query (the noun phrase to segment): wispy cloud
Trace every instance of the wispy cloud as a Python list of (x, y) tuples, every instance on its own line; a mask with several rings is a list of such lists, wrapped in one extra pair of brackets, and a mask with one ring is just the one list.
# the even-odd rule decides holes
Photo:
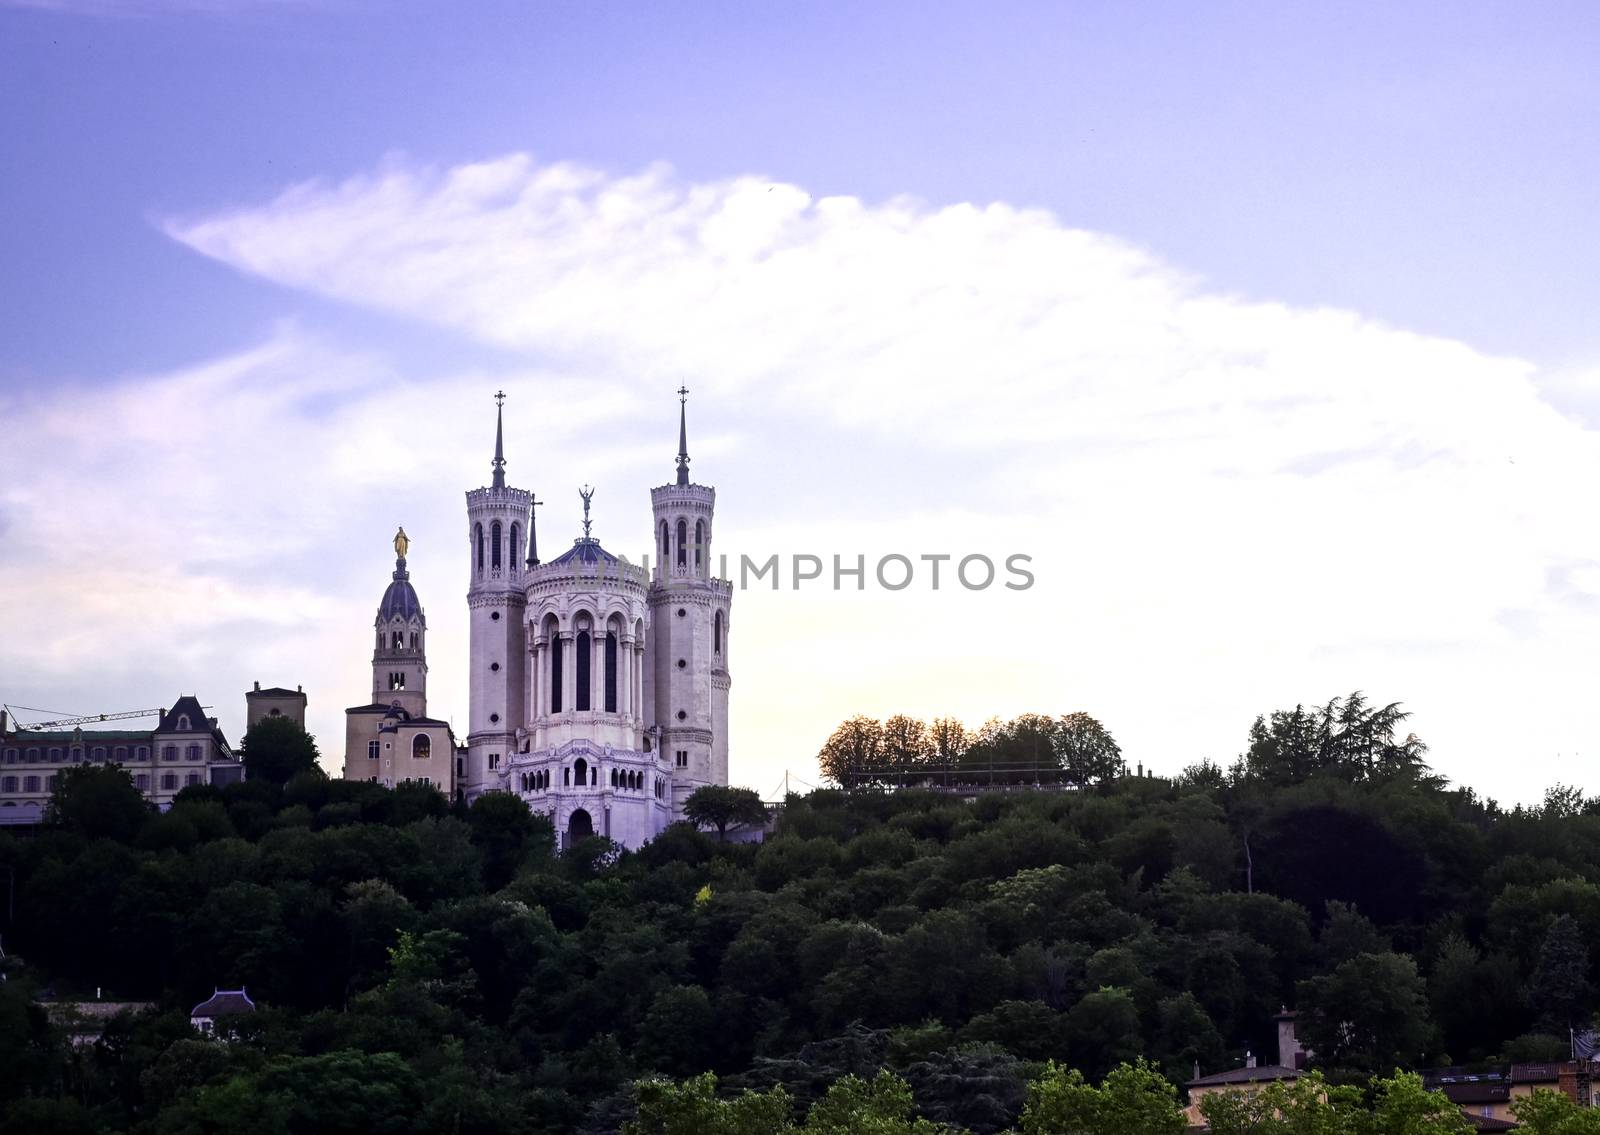
[[(383, 573), (341, 527), (373, 513), (366, 542), (400, 510), (420, 547), (442, 547), (420, 581), (433, 625), (435, 695), (464, 707), (459, 490), (481, 479), (484, 392), (508, 381), (524, 418), (514, 451), (538, 487), (603, 477), (609, 538), (628, 552), (648, 541), (642, 489), (666, 473), (661, 394), (687, 377), (708, 427), (695, 467), (720, 487), (722, 545), (749, 553), (1030, 552), (1039, 584), (1027, 593), (749, 592), (735, 604), (735, 774), (759, 785), (809, 757), (831, 724), (852, 711), (984, 714), (1087, 708), (1105, 717), (1135, 756), (1167, 769), (1202, 756), (1231, 757), (1255, 712), (1360, 686), (1413, 703), (1444, 771), (1515, 799), (1572, 770), (1553, 761), (1590, 732), (1584, 676), (1600, 620), (1600, 542), (1585, 498), (1600, 469), (1596, 437), (1542, 400), (1534, 367), (1334, 310), (1306, 310), (1219, 294), (1150, 253), (1024, 208), (825, 198), (763, 178), (691, 183), (658, 166), (628, 177), (520, 156), (439, 171), (395, 160), (365, 177), (295, 186), (272, 201), (166, 223), (176, 240), (246, 273), (495, 344), (529, 360), (498, 374), (414, 374), (373, 347), (350, 355), (283, 332), (261, 351), (183, 375), (129, 381), (128, 398), (178, 405), (220, 385), (235, 429), (276, 420), (279, 438), (126, 478), (124, 508), (175, 483), (198, 503), (179, 551), (155, 534), (142, 546), (201, 580), (212, 563), (230, 586), (306, 591), (301, 629), (350, 661), (318, 670), (323, 713), (363, 694), (365, 627)], [(26, 531), (64, 540), (79, 519), (37, 505), (53, 493), (31, 464), (0, 505)], [(238, 555), (241, 523), (263, 511), (303, 562)], [(197, 592), (194, 610), (230, 612), (235, 599)], [(357, 624), (337, 650), (323, 617)], [(553, 513), (548, 541), (571, 536)], [(278, 633), (258, 625), (255, 653)]]

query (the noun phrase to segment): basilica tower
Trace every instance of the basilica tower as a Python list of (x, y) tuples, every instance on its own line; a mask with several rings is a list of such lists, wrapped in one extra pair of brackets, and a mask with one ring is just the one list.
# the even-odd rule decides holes
[(525, 599), (523, 561), (531, 514), (531, 492), (506, 486), (503, 439), (503, 392), (497, 393), (496, 441), (491, 485), (466, 492), (469, 547), (469, 715), (465, 780), (470, 789), (496, 775), (511, 752), (517, 730), (524, 724), (526, 653), (524, 638)]
[(651, 678), (647, 690), (647, 715), (664, 761), (671, 767), (674, 807), (703, 784), (728, 784), (729, 613), (732, 584), (711, 574), (715, 488), (690, 482), (686, 435), (686, 389), (680, 387), (680, 441), (675, 482), (651, 490), (657, 563), (649, 593)]
[(397, 705), (413, 716), (425, 717), (427, 668), (425, 647), (426, 623), (422, 606), (409, 578), (406, 557), (410, 542), (402, 527), (395, 536), (396, 566), (391, 580), (381, 600), (375, 621), (376, 639), (373, 661), (373, 704)]

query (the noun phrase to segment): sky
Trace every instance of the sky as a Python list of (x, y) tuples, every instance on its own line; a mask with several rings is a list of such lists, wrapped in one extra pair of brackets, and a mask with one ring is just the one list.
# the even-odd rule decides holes
[[(371, 620), (393, 564), (388, 539), (404, 523), (429, 628), (429, 713), (466, 720), (466, 489), (488, 482), (496, 390), (505, 389), (509, 480), (540, 493), (540, 549), (553, 553), (579, 533), (578, 485), (595, 485), (595, 535), (633, 558), (649, 550), (649, 488), (672, 477), (678, 385), (687, 384), (694, 479), (718, 487), (717, 555), (784, 558), (783, 581), (736, 590), (730, 632), (732, 779), (770, 795), (787, 773), (814, 783), (816, 749), (843, 717), (1092, 712), (1113, 731), (1130, 762), (1165, 772), (1238, 756), (1255, 715), (1350, 692), (1405, 704), (1438, 772), (1506, 803), (1533, 802), (1557, 780), (1600, 793), (1600, 522), (1590, 501), (1600, 473), (1600, 114), (1600, 8), (1588, 3), (380, 4), (373, 0), (0, 0), (0, 702), (76, 714), (146, 708), (195, 692), (237, 741), (251, 683), (306, 687), (310, 727), (335, 767), (345, 707), (369, 701)], [(1000, 565), (994, 585), (968, 590), (949, 571), (966, 555)], [(885, 555), (912, 561), (912, 584), (890, 591), (873, 571)], [(794, 585), (794, 556), (818, 556), (824, 577)], [(1007, 557), (1024, 555), (1032, 586), (1008, 589)]]

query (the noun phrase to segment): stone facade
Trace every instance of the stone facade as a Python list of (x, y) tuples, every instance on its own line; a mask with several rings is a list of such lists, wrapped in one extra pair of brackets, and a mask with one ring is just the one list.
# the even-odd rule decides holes
[(143, 795), (156, 806), (165, 809), (183, 788), (203, 784), (224, 785), (242, 780), (242, 766), (214, 718), (207, 717), (196, 696), (184, 695), (169, 709), (161, 710), (154, 730), (99, 730), (82, 728), (47, 730), (12, 728), (0, 714), (0, 808), (22, 809), (35, 817), (49, 800), (57, 776), (64, 767), (85, 763), (122, 765)]
[(688, 480), (685, 419), (681, 410), (678, 479), (651, 492), (657, 565), (634, 565), (606, 550), (590, 533), (589, 491), (584, 491), (585, 534), (548, 564), (538, 560), (532, 493), (506, 486), (500, 422), (491, 485), (467, 493), (468, 522), (471, 714), (465, 782), (467, 799), (487, 791), (516, 791), (536, 810), (551, 815), (564, 846), (592, 833), (636, 849), (679, 817), (685, 798), (701, 785), (728, 783), (728, 648), (731, 585), (710, 571), (715, 490)]
[(416, 781), (433, 786), (452, 799), (460, 793), (461, 757), (448, 722), (427, 717), (426, 618), (410, 578), (405, 557), (410, 543), (402, 528), (395, 537), (396, 564), (393, 576), (381, 600), (374, 623), (375, 636), (372, 663), (372, 697), (369, 703), (347, 709), (343, 779), (375, 782), (390, 787)]
[(246, 692), (247, 714), (246, 729), (267, 718), (286, 717), (304, 729), (307, 699), (302, 686), (293, 691), (278, 687), (263, 689), (259, 682), (255, 682), (253, 690)]

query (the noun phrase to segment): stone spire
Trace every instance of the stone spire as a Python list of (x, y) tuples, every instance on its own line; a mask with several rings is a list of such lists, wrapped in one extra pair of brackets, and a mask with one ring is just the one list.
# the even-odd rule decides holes
[(505, 460), (503, 454), (503, 405), (506, 396), (503, 391), (498, 391), (495, 397), (497, 405), (497, 424), (492, 486), (498, 489), (506, 488), (505, 475)]
[(536, 494), (530, 493), (529, 532), (529, 548), (526, 564), (530, 567), (539, 565), (540, 561), (537, 550), (536, 523), (536, 516), (537, 508), (545, 503), (536, 499)]
[(677, 476), (676, 483), (681, 486), (689, 485), (689, 457), (687, 453), (686, 434), (686, 400), (688, 392), (687, 388), (681, 386), (678, 392), (680, 396), (680, 442), (677, 463)]

